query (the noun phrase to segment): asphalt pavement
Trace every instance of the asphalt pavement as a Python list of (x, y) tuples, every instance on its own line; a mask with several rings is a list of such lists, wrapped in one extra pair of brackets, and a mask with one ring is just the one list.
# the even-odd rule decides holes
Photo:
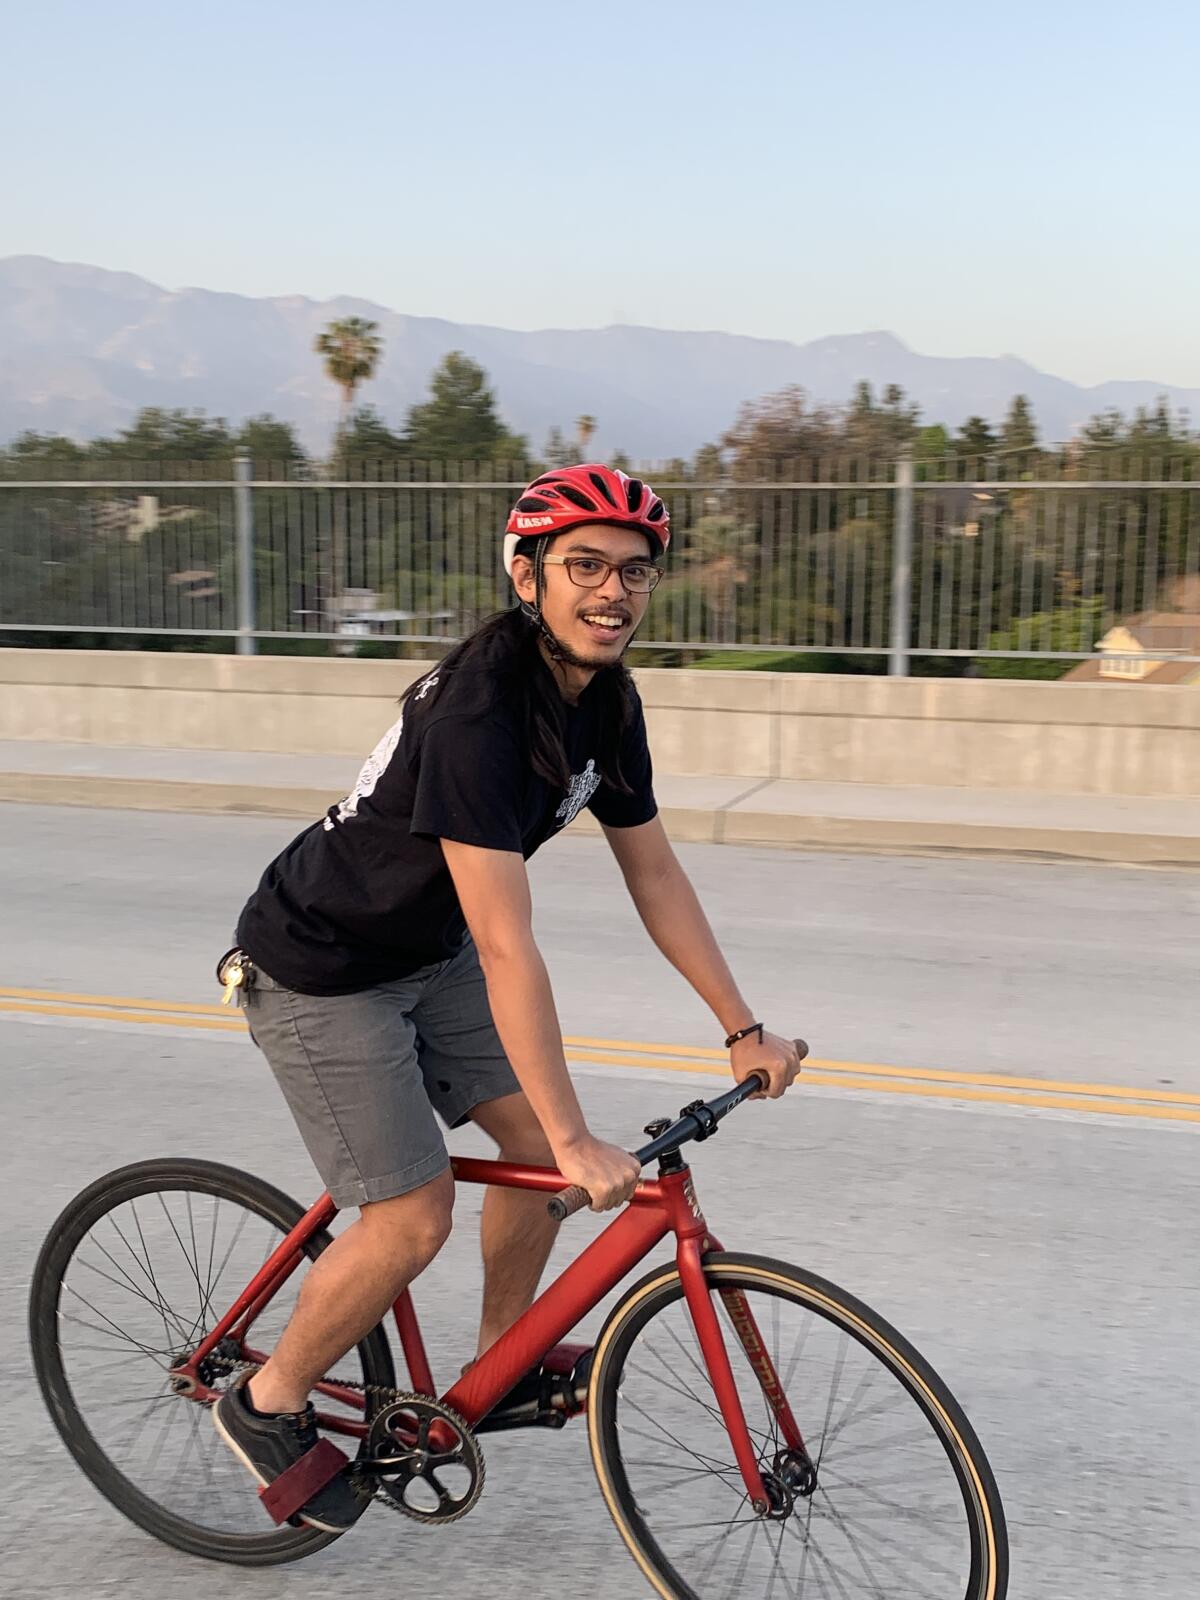
[[(1194, 875), (1159, 870), (801, 854), (696, 846), (681, 850), (750, 999), (773, 1026), (806, 1034), (821, 1058), (921, 1072), (1070, 1081), (1135, 1090), (1125, 1115), (1030, 1106), (1016, 1089), (993, 1101), (915, 1096), (826, 1082), (743, 1112), (694, 1158), (700, 1198), (724, 1243), (801, 1262), (865, 1298), (912, 1340), (962, 1400), (995, 1466), (1011, 1524), (1014, 1597), (1032, 1600), (1192, 1600), (1200, 1556), (1200, 1283), (1194, 1237), (1200, 1182), (1196, 1023), (1200, 887)], [(10, 1142), (0, 1192), (12, 1239), (0, 1256), (0, 1442), (10, 1509), (0, 1569), (0, 1595), (267, 1600), (399, 1592), (615, 1600), (648, 1592), (605, 1515), (581, 1432), (486, 1437), (488, 1486), (465, 1522), (435, 1533), (374, 1510), (353, 1535), (297, 1567), (259, 1572), (204, 1564), (155, 1543), (105, 1505), (63, 1452), (32, 1383), (23, 1318), (32, 1259), (54, 1215), (85, 1182), (122, 1162), (169, 1152), (209, 1156), (257, 1171), (304, 1200), (317, 1188), (306, 1157), (254, 1047), (238, 1034), (190, 1024), (216, 996), (209, 977), (244, 895), (292, 822), (1, 806), (0, 1049)], [(553, 845), (533, 864), (539, 928), (568, 1034), (667, 1046), (686, 1061), (714, 1043), (714, 1025), (641, 935), (602, 845), (586, 839)], [(648, 1054), (636, 1068), (587, 1061), (575, 1067), (589, 1120), (600, 1134), (631, 1144), (644, 1121), (718, 1085), (713, 1076), (657, 1069)], [(478, 1291), (475, 1192), (460, 1198), (455, 1236), (415, 1294), (438, 1375), (471, 1353), (470, 1311)], [(150, 1023), (111, 1003), (132, 998), (193, 1008)], [(575, 1250), (597, 1224), (584, 1217), (565, 1230), (559, 1252)], [(28, 995), (96, 996), (55, 1008)], [(452, 1136), (456, 1150), (483, 1150), (470, 1130)], [(1154, 1093), (1186, 1115), (1158, 1121)]]

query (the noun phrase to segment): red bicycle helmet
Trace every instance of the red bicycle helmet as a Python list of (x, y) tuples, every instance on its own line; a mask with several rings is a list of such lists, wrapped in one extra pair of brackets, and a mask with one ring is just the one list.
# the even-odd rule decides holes
[(650, 537), (653, 557), (665, 554), (670, 542), (669, 513), (662, 499), (644, 482), (602, 464), (581, 464), (549, 471), (530, 483), (509, 514), (504, 537), (504, 570), (511, 576), (513, 559), (522, 540), (548, 538), (583, 523), (596, 522), (637, 529)]

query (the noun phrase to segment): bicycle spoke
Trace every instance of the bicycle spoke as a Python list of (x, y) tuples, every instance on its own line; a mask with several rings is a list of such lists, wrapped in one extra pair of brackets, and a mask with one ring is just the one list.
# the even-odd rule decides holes
[[(106, 1329), (78, 1317), (60, 1311), (60, 1317), (70, 1322), (76, 1322), (96, 1333), (117, 1339), (149, 1357), (156, 1359), (167, 1356), (168, 1352), (143, 1344), (113, 1321), (70, 1285), (64, 1283), (63, 1288), (77, 1299), (113, 1331), (107, 1334)], [(159, 1364), (166, 1368), (167, 1363), (159, 1359)]]
[(930, 1438), (928, 1427), (906, 1426), (899, 1431), (880, 1437), (872, 1437), (867, 1448), (877, 1454), (885, 1450), (891, 1450), (898, 1446), (910, 1444), (924, 1443)]
[[(718, 1468), (716, 1475), (720, 1478), (727, 1469), (723, 1463), (714, 1463), (713, 1458), (708, 1458), (686, 1445), (673, 1434), (663, 1425), (643, 1411), (640, 1407), (633, 1405), (633, 1409), (643, 1416), (655, 1426), (673, 1443), (698, 1462), (707, 1461)], [(644, 1438), (649, 1437), (645, 1435), (637, 1435)]]
[(802, 1600), (799, 1590), (793, 1590), (783, 1565), (783, 1547), (787, 1529), (786, 1524), (780, 1523), (778, 1540), (775, 1550), (775, 1560), (765, 1600), (772, 1600), (775, 1589), (776, 1579), (781, 1578), (786, 1592), (785, 1600)]
[[(821, 1551), (814, 1541), (810, 1545), (813, 1561), (823, 1563), (834, 1586), (837, 1595), (843, 1600), (853, 1600), (851, 1593), (842, 1583), (838, 1575), (838, 1570), (825, 1554)], [(884, 1596), (879, 1600), (885, 1600)]]
[(124, 1291), (133, 1295), (159, 1314), (164, 1323), (164, 1332), (169, 1340), (172, 1335), (166, 1325), (166, 1318), (161, 1316), (162, 1309), (161, 1303), (152, 1300), (130, 1280), (124, 1282), (103, 1271), (92, 1263), (81, 1259), (79, 1265), (107, 1282)]
[[(234, 1250), (251, 1214), (246, 1211), (242, 1211), (239, 1221), (221, 1264), (211, 1285), (211, 1293), (215, 1293)], [(269, 1238), (267, 1249), (263, 1257), (263, 1265), (278, 1242)]]
[(819, 1472), (829, 1428), (836, 1390), (845, 1357), (848, 1340), (844, 1331), (840, 1338), (838, 1353), (830, 1383), (830, 1390), (824, 1425), (822, 1431), (822, 1441), (816, 1464)]
[[(855, 1409), (860, 1403), (866, 1391), (877, 1374), (870, 1366), (865, 1366), (856, 1388), (851, 1393), (843, 1408), (840, 1420), (831, 1426), (826, 1427), (824, 1438), (827, 1443), (836, 1438), (857, 1416), (862, 1416)], [(896, 1404), (894, 1397), (887, 1403)], [(871, 1414), (870, 1409), (866, 1414)]]
[[(920, 1559), (921, 1570), (935, 1572), (957, 1581), (961, 1574), (939, 1562), (930, 1554), (927, 1546), (922, 1548)], [(869, 1544), (873, 1543), (880, 1553), (884, 1553), (885, 1545), (871, 1523), (863, 1526), (862, 1519), (855, 1520), (859, 1540)], [(855, 1549), (857, 1542), (848, 1525), (834, 1507), (830, 1504), (830, 1513), (839, 1530), (850, 1545)], [(913, 1581), (910, 1575), (905, 1574), (907, 1584)], [(895, 1525), (889, 1521), (884, 1527), (891, 1528)]]
[(172, 1432), (173, 1414), (168, 1413), (160, 1430), (149, 1461), (144, 1469), (144, 1474), (149, 1481), (153, 1482), (159, 1460), (166, 1441)]
[(728, 1475), (736, 1476), (739, 1470), (734, 1466), (721, 1469), (706, 1466), (686, 1468), (675, 1462), (646, 1460), (624, 1456), (625, 1466), (639, 1466), (654, 1470), (683, 1472), (697, 1476), (706, 1477), (719, 1470)]
[(139, 1403), (160, 1404), (171, 1402), (177, 1405), (187, 1403), (178, 1395), (168, 1391), (158, 1393), (130, 1396), (110, 1397), (94, 1402), (99, 1408), (123, 1407)]
[(754, 1550), (756, 1535), (763, 1529), (764, 1525), (761, 1521), (756, 1521), (753, 1525), (753, 1531), (750, 1540), (745, 1543), (740, 1563), (731, 1580), (730, 1584), (725, 1593), (724, 1600), (737, 1600), (741, 1593), (742, 1585), (749, 1560)]
[(201, 1306), (201, 1319), (203, 1314), (203, 1291), (201, 1286), (197, 1264), (188, 1256), (186, 1247), (160, 1191), (156, 1191), (156, 1197), (162, 1210), (175, 1237), (193, 1278)]
[[(145, 1271), (150, 1282), (154, 1293), (157, 1297), (161, 1298), (158, 1283), (150, 1257), (150, 1250), (145, 1238), (144, 1228), (138, 1215), (135, 1202), (130, 1200), (130, 1209), (133, 1214), (145, 1255)], [(189, 1336), (185, 1334), (185, 1344)]]
[[(724, 1416), (717, 1407), (710, 1405), (692, 1390), (678, 1387), (659, 1375), (641, 1369), (646, 1377), (684, 1398), (692, 1400), (724, 1428), (726, 1427)], [(766, 1435), (755, 1429), (747, 1418), (747, 1428), (753, 1437), (756, 1433), (760, 1443), (769, 1447), (770, 1441)], [(665, 1357), (651, 1346), (647, 1346), (665, 1366), (666, 1362)]]
[[(129, 1251), (137, 1268), (150, 1286), (151, 1295), (146, 1298), (154, 1306), (164, 1325), (164, 1338), (169, 1343), (173, 1337), (168, 1324), (169, 1309), (166, 1305), (151, 1272), (147, 1270), (148, 1264), (143, 1262), (136, 1254), (116, 1223), (115, 1219), (110, 1215), (109, 1220), (118, 1236)], [(99, 1239), (93, 1239), (95, 1246), (122, 1276), (127, 1278), (130, 1285), (134, 1292), (144, 1292), (136, 1282), (116, 1260)]]
[(845, 1526), (843, 1520), (834, 1512), (835, 1519), (866, 1579), (876, 1593), (882, 1596), (885, 1592), (877, 1580), (867, 1561), (859, 1543)]
[(858, 1424), (875, 1417), (882, 1416), (901, 1407), (902, 1401), (898, 1395), (886, 1395), (869, 1405), (862, 1406), (853, 1414), (844, 1418), (826, 1433), (827, 1442), (833, 1442), (853, 1423)]

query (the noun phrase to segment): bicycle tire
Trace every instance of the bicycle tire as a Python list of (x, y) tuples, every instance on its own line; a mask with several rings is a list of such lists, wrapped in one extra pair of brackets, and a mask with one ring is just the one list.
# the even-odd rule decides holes
[[(266, 1566), (298, 1560), (328, 1545), (342, 1534), (288, 1525), (248, 1534), (217, 1531), (175, 1515), (138, 1487), (113, 1463), (95, 1437), (72, 1390), (59, 1337), (59, 1314), (65, 1276), (76, 1251), (95, 1225), (118, 1206), (148, 1195), (179, 1192), (209, 1196), (242, 1208), (286, 1234), (303, 1217), (304, 1207), (268, 1182), (223, 1164), (186, 1158), (169, 1158), (132, 1164), (97, 1179), (69, 1203), (52, 1226), (34, 1267), (29, 1310), (31, 1347), (38, 1384), (56, 1429), (78, 1466), (109, 1503), (151, 1535), (189, 1554), (244, 1566)], [(395, 1382), (391, 1353), (383, 1326), (378, 1324), (356, 1347), (363, 1382), (392, 1388)], [(306, 1254), (314, 1260), (333, 1240), (322, 1230), (307, 1243)], [(254, 1494), (252, 1480), (246, 1475), (246, 1495)]]
[[(899, 1333), (863, 1303), (815, 1274), (772, 1259), (731, 1252), (710, 1252), (704, 1256), (704, 1270), (713, 1290), (757, 1290), (799, 1303), (877, 1358), (914, 1400), (952, 1464), (960, 1489), (972, 1546), (964, 1600), (1006, 1600), (1008, 1568), (1007, 1532), (998, 1487), (979, 1440), (958, 1403), (931, 1367)], [(656, 1317), (684, 1298), (678, 1268), (666, 1263), (637, 1282), (612, 1311), (595, 1346), (588, 1401), (589, 1439), (594, 1468), (603, 1498), (623, 1540), (645, 1577), (664, 1600), (705, 1600), (699, 1590), (664, 1552), (631, 1485), (621, 1446), (618, 1413), (627, 1360), (635, 1342)], [(771, 1581), (767, 1593), (799, 1600), (834, 1592), (849, 1600), (852, 1590), (806, 1586), (801, 1578), (799, 1589)], [(760, 1600), (753, 1589), (737, 1585), (739, 1600)], [(729, 1469), (726, 1486), (740, 1487)], [(861, 1593), (886, 1592), (871, 1586)], [(682, 1469), (699, 1476), (696, 1466)]]

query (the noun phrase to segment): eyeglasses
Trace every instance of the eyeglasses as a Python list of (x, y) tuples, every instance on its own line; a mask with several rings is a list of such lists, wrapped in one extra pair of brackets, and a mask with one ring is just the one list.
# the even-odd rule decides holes
[(572, 583), (587, 590), (601, 587), (615, 570), (619, 575), (624, 589), (629, 593), (649, 593), (655, 588), (663, 575), (663, 569), (645, 561), (633, 561), (622, 563), (610, 563), (598, 558), (586, 556), (564, 556), (549, 554), (543, 557), (544, 563), (564, 566)]

